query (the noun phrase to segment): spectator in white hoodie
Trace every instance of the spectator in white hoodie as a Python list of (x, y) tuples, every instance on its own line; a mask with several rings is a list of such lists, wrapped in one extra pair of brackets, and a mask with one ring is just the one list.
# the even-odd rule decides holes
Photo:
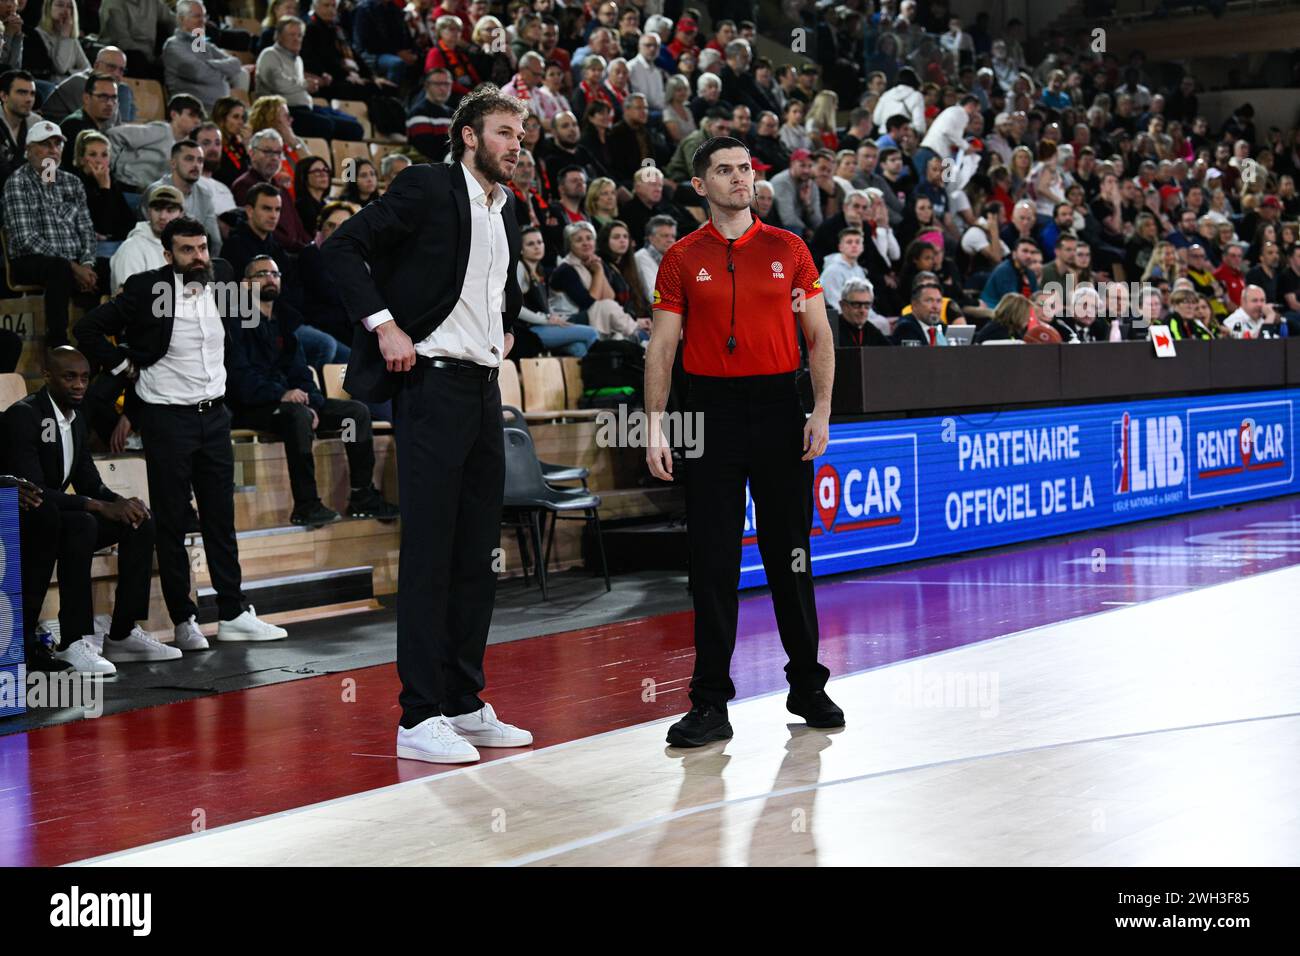
[(110, 261), (111, 282), (115, 292), (121, 289), (127, 279), (138, 273), (160, 268), (166, 264), (160, 236), (166, 225), (183, 214), (184, 197), (175, 186), (159, 184), (151, 187), (145, 198), (146, 220), (137, 223), (126, 239), (113, 255)]

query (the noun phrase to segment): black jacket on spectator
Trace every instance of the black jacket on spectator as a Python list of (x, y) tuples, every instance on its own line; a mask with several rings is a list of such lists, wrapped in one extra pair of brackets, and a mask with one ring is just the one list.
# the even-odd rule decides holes
[(302, 347), (294, 331), (302, 322), (302, 316), (283, 300), (275, 300), (270, 317), (262, 315), (259, 322), (242, 324), (237, 317), (226, 317), (227, 341), (225, 360), (227, 375), (227, 397), (234, 410), (276, 404), (287, 390), (300, 389), (308, 394), (309, 404), (316, 410), (324, 406), (325, 398), (315, 384)]
[(834, 335), (834, 344), (836, 348), (891, 346), (892, 342), (874, 325), (868, 320), (860, 329), (854, 326), (832, 309), (828, 309)]
[(758, 88), (751, 73), (737, 74), (724, 62), (719, 74), (722, 84), (721, 99), (735, 106), (742, 105), (749, 107), (752, 119), (756, 121), (760, 111), (770, 111), (780, 115), (780, 111)]
[(329, 334), (345, 344), (350, 343), (353, 331), (334, 277), (327, 264), (319, 246), (313, 241), (300, 254), (294, 272), (294, 283), (285, 287), (291, 303), (300, 312), (305, 323)]
[(110, 179), (110, 188), (105, 189), (101, 187), (95, 178), (88, 176), (79, 170), (73, 170), (84, 186), (91, 218), (96, 232), (106, 237), (107, 241), (124, 241), (138, 220), (127, 204), (121, 188)]
[(65, 138), (65, 145), (61, 165), (63, 169), (70, 172), (74, 171), (75, 146), (77, 137), (80, 132), (87, 130), (101, 131), (99, 125), (85, 115), (83, 110), (78, 109), (62, 121), (60, 128)]
[[(78, 409), (72, 423), (73, 462), (65, 481), (62, 440), (57, 440), (45, 441), (46, 423), (56, 421), (53, 402), (47, 387), (12, 404), (3, 417), (3, 471), (41, 486), (43, 496), (61, 510), (84, 511), (86, 497), (111, 503), (121, 497), (106, 487), (94, 463), (88, 447), (86, 416)], [(65, 493), (70, 484), (76, 489), (76, 494)]]
[(546, 151), (542, 160), (548, 180), (554, 193), (552, 198), (558, 198), (559, 172), (570, 165), (582, 166), (587, 172), (589, 181), (599, 176), (608, 175), (608, 171), (587, 148), (580, 140), (571, 152), (553, 143)]
[(256, 255), (269, 255), (273, 257), (282, 271), (287, 272), (290, 264), (283, 248), (272, 233), (264, 239), (258, 237), (252, 230), (246, 221), (231, 231), (222, 246), (222, 256), (230, 265), (236, 278), (242, 278), (247, 264)]

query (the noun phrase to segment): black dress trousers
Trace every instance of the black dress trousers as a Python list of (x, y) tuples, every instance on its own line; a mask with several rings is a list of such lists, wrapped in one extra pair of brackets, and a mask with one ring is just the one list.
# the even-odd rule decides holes
[(686, 410), (703, 416), (702, 455), (684, 462), (692, 590), (695, 613), (696, 662), (689, 693), (693, 704), (723, 706), (736, 695), (729, 671), (736, 640), (746, 480), (754, 502), (758, 546), (771, 593), (781, 641), (789, 659), (785, 669), (792, 690), (805, 695), (824, 689), (830, 671), (817, 661), (818, 631), (809, 545), (813, 508), (813, 462), (802, 460), (805, 418), (793, 374), (728, 378), (689, 375)]
[(403, 376), (394, 403), (402, 530), (398, 581), (397, 662), (401, 684), (402, 726), (408, 728), (439, 714), (450, 717), (473, 712), (484, 706), (478, 695), (484, 686), (483, 661), (495, 598), (505, 473), (501, 403), (498, 383), (473, 372), (418, 364)]

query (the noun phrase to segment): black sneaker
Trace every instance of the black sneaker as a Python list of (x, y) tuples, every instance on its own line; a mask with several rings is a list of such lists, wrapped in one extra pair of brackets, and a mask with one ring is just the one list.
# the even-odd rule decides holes
[(811, 695), (796, 695), (793, 691), (788, 695), (786, 705), (788, 711), (805, 719), (807, 726), (817, 728), (836, 728), (845, 726), (845, 719), (843, 711), (829, 697), (823, 689)]
[(354, 518), (373, 518), (383, 520), (392, 520), (400, 517), (400, 509), (395, 505), (386, 501), (378, 490), (372, 485), (365, 489), (353, 492), (349, 498), (348, 516)]
[(308, 504), (295, 507), (291, 515), (291, 523), (311, 527), (319, 527), (339, 519), (339, 514), (326, 506), (318, 499)]
[(27, 673), (43, 672), (48, 673), (60, 673), (72, 670), (72, 665), (64, 660), (54, 657), (52, 652), (43, 643), (27, 648), (25, 656)]
[(710, 705), (695, 705), (688, 714), (669, 728), (667, 735), (667, 742), (670, 746), (691, 748), (703, 746), (711, 742), (733, 738), (733, 731), (728, 719), (726, 709)]

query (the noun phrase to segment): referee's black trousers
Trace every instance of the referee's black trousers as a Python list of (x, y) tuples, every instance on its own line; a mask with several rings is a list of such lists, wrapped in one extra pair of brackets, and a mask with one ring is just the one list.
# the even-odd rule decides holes
[(483, 659), (494, 606), (505, 472), (501, 402), (498, 382), (471, 372), (427, 366), (422, 359), (404, 375), (394, 401), (401, 521), (397, 622), (397, 662), (400, 680), (401, 726), (409, 728), (435, 715), (456, 716), (476, 711), (484, 705), (478, 695), (484, 686)]
[(786, 676), (793, 691), (806, 695), (823, 689), (830, 673), (817, 659), (818, 631), (809, 546), (813, 509), (811, 461), (802, 461), (805, 419), (793, 374), (729, 378), (688, 375), (687, 412), (703, 416), (702, 456), (685, 461), (687, 514), (695, 622), (696, 663), (689, 693), (693, 704), (723, 706), (736, 695), (729, 671), (736, 640), (739, 599), (738, 593), (745, 514), (745, 486), (748, 479), (755, 508), (757, 541), (773, 602), (780, 638), (788, 657)]

